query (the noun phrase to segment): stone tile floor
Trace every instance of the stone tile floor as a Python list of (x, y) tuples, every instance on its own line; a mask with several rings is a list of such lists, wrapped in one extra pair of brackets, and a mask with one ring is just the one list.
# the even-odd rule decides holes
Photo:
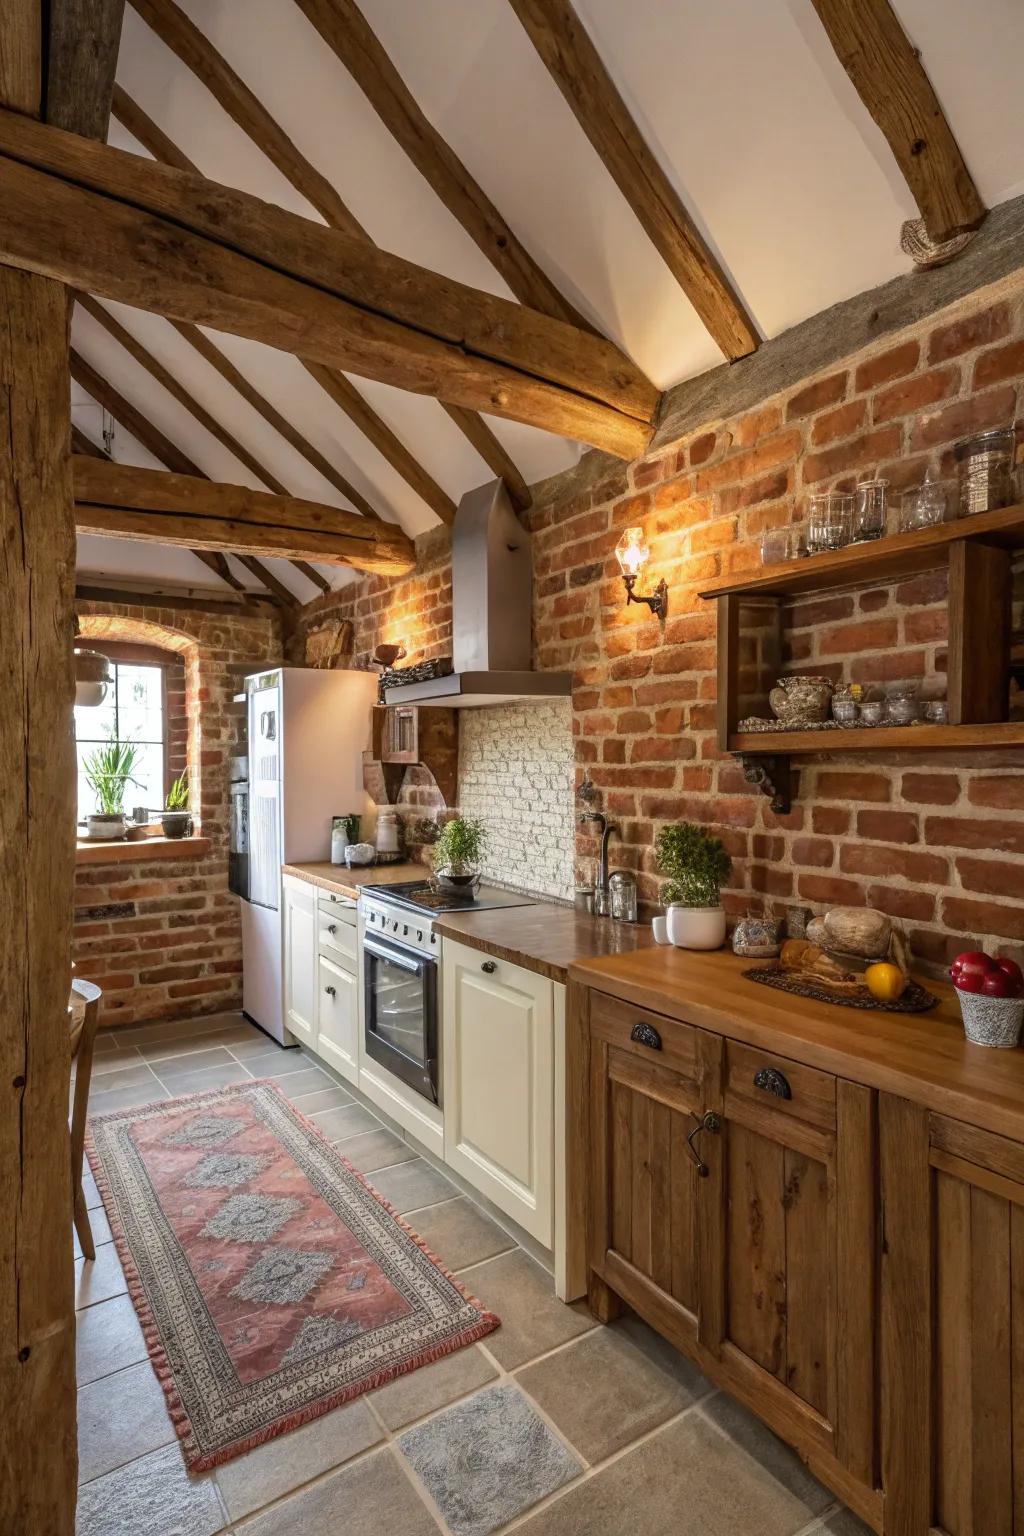
[(188, 1478), (93, 1181), (85, 1181), (98, 1256), (86, 1264), (77, 1247), (80, 1483), (77, 1536), (479, 1536), (521, 1530), (528, 1536), (866, 1536), (866, 1529), (809, 1475), (796, 1456), (633, 1316), (600, 1329), (581, 1303), (567, 1308), (555, 1298), (550, 1277), (508, 1234), (400, 1136), (390, 1130), (312, 1055), (281, 1050), (236, 1013), (104, 1033), (98, 1042), (90, 1104), (96, 1113), (256, 1077), (272, 1077), (398, 1209), (450, 1269), (504, 1322), (484, 1341), (389, 1384), (204, 1476)]

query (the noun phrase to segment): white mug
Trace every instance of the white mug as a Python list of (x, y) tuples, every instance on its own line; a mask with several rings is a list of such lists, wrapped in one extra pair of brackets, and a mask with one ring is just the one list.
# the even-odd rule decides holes
[(665, 945), (669, 943), (667, 928), (667, 917), (663, 915), (659, 916), (655, 916), (652, 920), (652, 930), (654, 939), (656, 944)]

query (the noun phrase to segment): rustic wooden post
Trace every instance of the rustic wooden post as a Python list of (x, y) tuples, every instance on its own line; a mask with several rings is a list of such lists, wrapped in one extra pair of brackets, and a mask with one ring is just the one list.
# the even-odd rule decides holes
[[(26, 1536), (73, 1536), (77, 1477), (74, 1319), (68, 1107), (69, 1080), (68, 1001), (74, 868), (74, 795), (72, 628), (75, 544), (69, 464), (69, 395), (66, 291), (62, 284), (0, 266), (0, 885), (0, 1343), (0, 1530)], [(43, 28), (38, 5), (18, 0), (3, 47), (2, 104), (39, 113)]]

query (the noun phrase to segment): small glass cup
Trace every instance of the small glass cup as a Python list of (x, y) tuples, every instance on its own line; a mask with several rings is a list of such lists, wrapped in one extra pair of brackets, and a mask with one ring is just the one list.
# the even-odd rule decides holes
[(933, 699), (926, 702), (924, 708), (924, 718), (928, 723), (944, 725), (948, 723), (948, 704), (946, 699)]
[(916, 685), (908, 684), (895, 685), (890, 691), (886, 703), (886, 717), (887, 723), (898, 726), (904, 726), (916, 723), (920, 719), (921, 707)]
[(859, 482), (856, 489), (856, 509), (853, 538), (855, 542), (873, 541), (883, 537), (886, 531), (888, 507), (888, 480), (877, 478)]
[(833, 718), (839, 723), (845, 725), (853, 724), (858, 718), (859, 707), (856, 699), (848, 695), (833, 696), (832, 705)]
[(900, 518), (900, 532), (907, 532), (941, 523), (945, 520), (947, 503), (945, 490), (942, 484), (927, 477), (921, 486), (905, 493), (902, 498)]
[(859, 707), (860, 711), (860, 723), (865, 726), (877, 726), (882, 723), (885, 712), (886, 705), (884, 700), (876, 699), (862, 701)]
[(761, 559), (763, 564), (770, 565), (784, 562), (790, 558), (793, 551), (793, 530), (786, 527), (766, 531), (761, 538)]
[(851, 542), (853, 535), (853, 511), (854, 499), (851, 493), (834, 491), (810, 497), (808, 523), (808, 546), (810, 554), (838, 550)]

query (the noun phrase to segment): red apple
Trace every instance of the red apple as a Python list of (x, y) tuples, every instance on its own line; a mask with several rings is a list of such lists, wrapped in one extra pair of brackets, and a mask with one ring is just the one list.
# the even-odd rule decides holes
[(996, 962), (984, 951), (971, 951), (958, 954), (952, 963), (952, 968), (959, 969), (971, 968), (986, 971), (992, 969)]
[(1015, 986), (1012, 979), (999, 969), (994, 969), (984, 976), (981, 989), (983, 994), (990, 997), (1005, 998), (1013, 996), (1015, 992)]
[(979, 993), (983, 991), (984, 984), (989, 973), (978, 970), (967, 970), (959, 973), (953, 977), (954, 986), (961, 991), (973, 993)]
[(1007, 977), (1011, 984), (1011, 995), (1020, 995), (1024, 990), (1024, 973), (1019, 965), (1010, 959), (997, 957), (995, 963), (997, 969)]

